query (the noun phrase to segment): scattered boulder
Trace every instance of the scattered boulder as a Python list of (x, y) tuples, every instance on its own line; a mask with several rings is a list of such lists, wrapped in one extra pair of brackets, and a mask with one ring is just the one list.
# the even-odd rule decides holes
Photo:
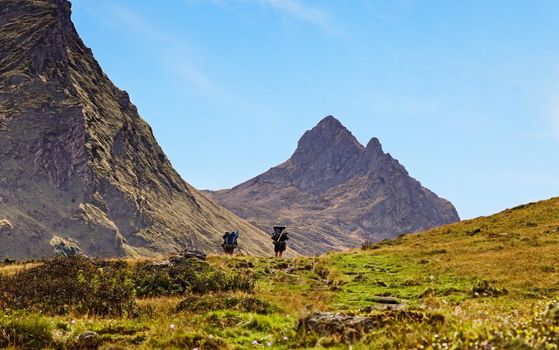
[(87, 332), (82, 333), (76, 337), (75, 343), (72, 348), (76, 349), (85, 350), (94, 350), (98, 349), (102, 342), (98, 334), (94, 332), (90, 331), (85, 331)]
[(508, 294), (508, 290), (504, 288), (501, 289), (491, 286), (489, 282), (485, 280), (483, 280), (476, 283), (472, 289), (472, 295), (474, 298), (485, 297), (496, 297)]
[(205, 253), (197, 250), (193, 250), (187, 249), (174, 256), (170, 258), (170, 263), (173, 264), (178, 264), (188, 259), (191, 259), (206, 260), (207, 256)]
[(0, 234), (5, 234), (9, 233), (13, 230), (13, 226), (11, 222), (10, 221), (6, 219), (2, 219), (1, 221), (0, 219)]
[(322, 337), (329, 336), (336, 336), (341, 338), (344, 343), (353, 343), (358, 341), (366, 333), (378, 327), (376, 318), (367, 316), (357, 316), (339, 313), (334, 313), (326, 312), (324, 313), (315, 313), (301, 320), (298, 326), (298, 331), (308, 333), (314, 333)]
[(444, 323), (444, 316), (437, 314), (427, 314), (406, 310), (386, 310), (376, 314), (360, 315), (326, 312), (322, 312), (314, 313), (300, 320), (297, 328), (298, 332), (306, 335), (310, 334), (314, 334), (320, 337), (327, 337), (331, 336), (347, 344), (353, 343), (358, 341), (367, 333), (375, 329), (381, 328), (388, 324), (396, 321), (419, 322), (425, 322), (431, 324), (437, 324)]
[(155, 261), (151, 262), (152, 267), (153, 266), (162, 267), (167, 267), (172, 266), (172, 263), (168, 260), (163, 260), (159, 261)]
[(61, 237), (54, 235), (50, 241), (50, 245), (55, 249), (56, 254), (67, 257), (81, 256), (85, 256), (85, 255), (79, 246), (78, 242), (72, 239), (65, 239)]

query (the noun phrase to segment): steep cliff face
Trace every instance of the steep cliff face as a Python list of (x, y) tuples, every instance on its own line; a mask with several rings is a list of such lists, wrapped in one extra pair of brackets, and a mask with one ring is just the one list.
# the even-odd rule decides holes
[(446, 200), (438, 197), (410, 176), (402, 165), (389, 154), (384, 153), (378, 139), (374, 138), (364, 147), (335, 117), (327, 116), (314, 128), (306, 132), (300, 140), (297, 149), (289, 160), (252, 179), (229, 190), (208, 192), (212, 197), (235, 213), (263, 229), (277, 222), (285, 223), (293, 234), (290, 244), (301, 254), (313, 254), (335, 249), (354, 247), (366, 240), (378, 240), (393, 237), (402, 233), (413, 232), (457, 221), (459, 217), (453, 205)]
[(244, 251), (254, 254), (268, 254), (268, 235), (206, 198), (180, 178), (157, 143), (148, 124), (140, 118), (127, 93), (114, 86), (79, 37), (71, 21), (70, 3), (65, 0), (2, 0), (0, 8), (0, 221), (7, 222), (0, 231), (0, 256), (30, 257), (48, 255), (53, 252), (50, 242), (54, 236), (76, 240), (86, 254), (103, 256), (148, 255), (171, 252), (190, 247), (198, 248), (211, 252), (218, 252), (222, 231), (237, 229), (241, 231)]

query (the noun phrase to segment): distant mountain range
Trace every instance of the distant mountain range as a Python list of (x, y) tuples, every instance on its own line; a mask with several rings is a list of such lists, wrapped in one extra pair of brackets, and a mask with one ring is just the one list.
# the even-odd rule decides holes
[(259, 255), (273, 254), (269, 236), (208, 199), (180, 178), (157, 143), (148, 124), (140, 118), (127, 93), (114, 86), (80, 38), (71, 21), (71, 2), (64, 0), (1, 0), (0, 5), (0, 257), (35, 257), (54, 254), (53, 243), (78, 244), (87, 255), (110, 256), (167, 254), (186, 248), (196, 248), (211, 252), (219, 252), (223, 231), (237, 229), (242, 232), (242, 248), (245, 253)]
[(397, 236), (402, 233), (414, 232), (458, 221), (459, 217), (453, 205), (448, 201), (439, 197), (410, 176), (404, 167), (388, 153), (384, 153), (378, 138), (372, 138), (365, 148), (335, 117), (328, 116), (303, 135), (290, 159), (266, 172), (231, 189), (204, 192), (209, 196), (236, 214), (262, 229), (266, 229), (277, 223), (285, 224), (292, 236), (290, 246), (300, 254), (316, 254), (331, 250), (355, 247), (365, 241), (376, 241)]

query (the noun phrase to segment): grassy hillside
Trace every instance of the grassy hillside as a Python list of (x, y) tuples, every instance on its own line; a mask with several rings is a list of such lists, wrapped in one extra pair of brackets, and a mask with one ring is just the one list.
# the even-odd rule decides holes
[[(207, 263), (188, 260), (177, 263), (174, 267), (139, 261), (127, 261), (86, 263), (76, 270), (76, 278), (66, 267), (63, 280), (53, 278), (53, 262), (36, 262), (25, 265), (8, 265), (1, 267), (0, 292), (0, 346), (35, 348), (83, 348), (99, 346), (106, 348), (197, 348), (201, 349), (242, 348), (347, 348), (350, 343), (354, 349), (381, 348), (518, 348), (556, 348), (559, 343), (559, 304), (553, 300), (559, 295), (559, 197), (546, 201), (520, 206), (495, 215), (462, 222), (422, 233), (402, 236), (395, 240), (366, 245), (362, 250), (328, 254), (319, 257), (278, 260), (271, 258), (211, 256)], [(78, 295), (67, 295), (73, 301), (54, 309), (56, 300), (41, 300), (40, 289), (60, 290), (64, 283), (79, 289), (92, 301), (84, 303)], [(29, 288), (12, 288), (18, 283)], [(29, 294), (17, 299), (20, 292)], [(101, 293), (109, 288), (113, 293)], [(62, 300), (65, 293), (57, 293)]]

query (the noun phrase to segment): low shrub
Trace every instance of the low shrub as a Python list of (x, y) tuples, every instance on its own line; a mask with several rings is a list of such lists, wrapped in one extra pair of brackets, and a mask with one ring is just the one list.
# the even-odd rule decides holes
[(83, 257), (58, 257), (45, 261), (42, 265), (28, 269), (19, 271), (11, 276), (0, 276), (0, 303), (3, 307), (12, 309), (37, 311), (52, 314), (65, 314), (72, 311), (80, 314), (101, 315), (116, 315), (120, 316), (135, 313), (135, 291), (133, 281), (125, 263), (93, 260)]
[(16, 263), (18, 261), (14, 258), (6, 257), (0, 264), (3, 265), (12, 265)]
[(371, 250), (378, 249), (380, 248), (380, 244), (377, 243), (379, 242), (366, 241), (364, 242), (363, 242), (361, 246), (361, 250)]
[(4, 315), (0, 320), (0, 348), (5, 348), (12, 347), (24, 349), (42, 349), (54, 344), (51, 324), (44, 318), (37, 316), (27, 316), (15, 314), (10, 315)]
[(255, 285), (255, 278), (247, 274), (226, 273), (213, 267), (204, 261), (196, 259), (186, 259), (177, 263), (159, 264), (144, 262), (130, 266), (124, 261), (114, 261), (90, 259), (82, 256), (75, 257), (58, 257), (44, 261), (41, 265), (21, 270), (10, 276), (0, 275), (0, 307), (18, 310), (36, 311), (51, 314), (66, 314), (70, 312), (102, 316), (117, 316), (136, 315), (138, 310), (136, 303), (136, 297), (166, 296), (187, 294), (203, 294), (213, 292), (226, 292), (231, 291), (252, 292)]
[(138, 264), (133, 269), (134, 281), (138, 297), (145, 297), (179, 295), (187, 293), (202, 294), (212, 292), (241, 291), (250, 293), (254, 290), (255, 280), (251, 275), (231, 274), (216, 269), (204, 261), (193, 259), (188, 259), (179, 263), (173, 264), (157, 265), (149, 262)]

